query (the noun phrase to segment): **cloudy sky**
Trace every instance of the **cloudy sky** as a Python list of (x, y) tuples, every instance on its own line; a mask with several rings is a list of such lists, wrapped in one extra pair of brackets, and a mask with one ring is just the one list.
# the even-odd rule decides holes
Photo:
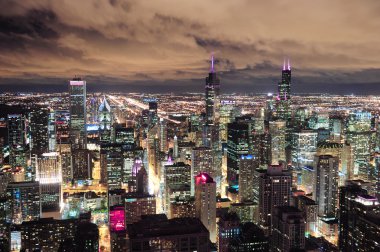
[(292, 65), (293, 88), (295, 92), (367, 93), (380, 93), (380, 0), (317, 0), (214, 0), (150, 0), (129, 1), (115, 0), (62, 0), (58, 1), (38, 0), (0, 0), (0, 91), (11, 90), (65, 90), (67, 80), (76, 75), (85, 77), (90, 90), (110, 90), (154, 92), (159, 91), (201, 91), (209, 68), (209, 59), (212, 52), (217, 60), (216, 67), (222, 82), (222, 90), (226, 92), (262, 92), (275, 91), (280, 75), (284, 57), (289, 57)]

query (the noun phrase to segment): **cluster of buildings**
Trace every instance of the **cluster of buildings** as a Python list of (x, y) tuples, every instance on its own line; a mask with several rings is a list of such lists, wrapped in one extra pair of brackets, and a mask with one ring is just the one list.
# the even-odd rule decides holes
[[(169, 106), (171, 111), (177, 106), (188, 106), (189, 110), (170, 113), (160, 103), (160, 99), (141, 95), (99, 94), (87, 94), (86, 81), (78, 77), (68, 82), (69, 95), (20, 95), (20, 107), (1, 96), (0, 116), (0, 251), (85, 251), (308, 251), (376, 251), (380, 249), (380, 170), (380, 132), (378, 111), (356, 107), (332, 108), (317, 105), (312, 107), (293, 101), (290, 61), (284, 62), (282, 73), (277, 92), (257, 101), (242, 103), (240, 98), (222, 96), (220, 92), (221, 85), (212, 58), (210, 71), (205, 80), (205, 92), (200, 112), (197, 102), (179, 101), (177, 95)], [(162, 103), (169, 104), (170, 96), (162, 97)]]

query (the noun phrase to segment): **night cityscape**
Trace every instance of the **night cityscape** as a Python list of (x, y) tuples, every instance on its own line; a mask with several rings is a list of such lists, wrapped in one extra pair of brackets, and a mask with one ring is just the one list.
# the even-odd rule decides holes
[(55, 1), (42, 0), (18, 1), (0, 0), (0, 252), (183, 252), (240, 252), (259, 251), (282, 252), (380, 252), (380, 38), (380, 1), (303, 1), (299, 0), (255, 1), (168, 1), (126, 1), (121, 0)]

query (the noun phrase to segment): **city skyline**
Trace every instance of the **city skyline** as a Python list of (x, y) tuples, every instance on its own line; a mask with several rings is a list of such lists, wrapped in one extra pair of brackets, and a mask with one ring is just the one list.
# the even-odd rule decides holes
[(233, 92), (263, 93), (275, 91), (283, 59), (290, 58), (294, 77), (292, 93), (376, 94), (380, 93), (379, 81), (380, 61), (377, 57), (379, 36), (375, 29), (379, 22), (377, 14), (380, 4), (376, 1), (357, 2), (349, 1), (332, 1), (305, 2), (271, 1), (267, 3), (255, 1), (213, 2), (193, 1), (172, 6), (169, 1), (142, 2), (112, 1), (89, 1), (83, 2), (69, 1), (62, 3), (47, 1), (1, 1), (0, 6), (0, 40), (2, 56), (0, 60), (0, 91), (40, 91), (49, 92), (66, 90), (66, 81), (77, 74), (87, 80), (89, 91), (158, 92), (202, 92), (204, 71), (209, 68), (210, 54), (215, 54), (215, 66), (223, 83), (222, 93)]

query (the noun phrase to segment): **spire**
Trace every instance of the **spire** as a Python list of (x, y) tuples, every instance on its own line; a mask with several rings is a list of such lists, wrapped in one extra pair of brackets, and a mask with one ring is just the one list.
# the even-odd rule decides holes
[(287, 70), (291, 70), (290, 61), (289, 57), (288, 59), (287, 66)]
[(286, 70), (286, 61), (284, 56), (283, 66), (283, 70)]
[(211, 57), (211, 67), (210, 72), (213, 73), (214, 73), (214, 56), (212, 52)]

